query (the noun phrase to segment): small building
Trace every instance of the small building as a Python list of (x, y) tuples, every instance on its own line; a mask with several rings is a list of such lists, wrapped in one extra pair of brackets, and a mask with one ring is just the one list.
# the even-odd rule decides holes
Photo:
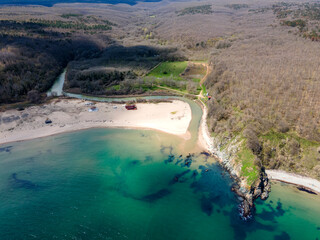
[(137, 110), (137, 109), (136, 105), (132, 104), (133, 105), (127, 105), (124, 107), (128, 110)]

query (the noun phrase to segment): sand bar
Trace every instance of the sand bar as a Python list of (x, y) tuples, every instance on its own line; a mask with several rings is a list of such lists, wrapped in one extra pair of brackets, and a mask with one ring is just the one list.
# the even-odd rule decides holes
[[(93, 105), (88, 105), (88, 101), (73, 99), (59, 99), (43, 105), (30, 107), (22, 111), (12, 110), (0, 112), (0, 144), (11, 142), (43, 137), (60, 133), (92, 128), (110, 127), (140, 128), (157, 130), (187, 138), (189, 134), (188, 129), (192, 116), (191, 108), (188, 103), (177, 100), (172, 101), (172, 103), (167, 102), (157, 103), (140, 103), (136, 104), (138, 110), (126, 110), (124, 105), (98, 102)], [(91, 107), (95, 107), (99, 110), (95, 112), (88, 112)], [(45, 123), (46, 119), (50, 119), (53, 123), (47, 124)]]

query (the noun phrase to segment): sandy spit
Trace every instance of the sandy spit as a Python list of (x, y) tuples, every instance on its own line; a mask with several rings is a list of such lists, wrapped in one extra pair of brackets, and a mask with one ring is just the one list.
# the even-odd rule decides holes
[[(116, 127), (133, 128), (152, 129), (157, 130), (187, 138), (189, 135), (188, 129), (192, 116), (191, 108), (188, 103), (177, 100), (172, 101), (172, 103), (142, 103), (136, 104), (138, 110), (126, 110), (124, 105), (98, 102), (93, 105), (99, 110), (96, 112), (89, 112), (89, 109), (93, 106), (87, 105), (88, 101), (73, 99), (62, 99), (60, 100), (54, 100), (42, 106), (35, 106), (27, 108), (23, 111), (11, 110), (4, 112), (0, 112), (0, 144), (43, 137), (60, 133), (92, 128)], [(50, 119), (53, 123), (49, 124), (45, 123), (46, 119)]]

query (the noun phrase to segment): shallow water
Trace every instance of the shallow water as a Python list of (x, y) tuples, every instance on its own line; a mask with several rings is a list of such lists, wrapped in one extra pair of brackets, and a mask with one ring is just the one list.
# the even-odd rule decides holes
[(192, 149), (178, 137), (153, 131), (114, 129), (92, 129), (7, 145), (0, 147), (0, 239), (10, 240), (31, 239), (258, 239), (313, 239), (320, 238), (320, 198), (281, 184), (274, 184), (270, 198), (266, 202), (258, 201), (256, 219), (246, 224), (239, 219), (237, 208), (238, 202), (237, 198), (230, 190), (232, 182), (229, 177), (213, 159), (209, 159), (197, 152), (191, 159), (186, 159), (187, 155), (197, 149)]

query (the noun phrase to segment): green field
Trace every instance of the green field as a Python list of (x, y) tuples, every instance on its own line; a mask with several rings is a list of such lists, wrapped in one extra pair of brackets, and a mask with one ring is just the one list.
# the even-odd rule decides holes
[(186, 68), (188, 64), (187, 60), (182, 62), (164, 62), (160, 63), (157, 67), (150, 72), (147, 76), (150, 76), (160, 78), (167, 78), (169, 77), (174, 79), (175, 80), (184, 80), (180, 75)]

